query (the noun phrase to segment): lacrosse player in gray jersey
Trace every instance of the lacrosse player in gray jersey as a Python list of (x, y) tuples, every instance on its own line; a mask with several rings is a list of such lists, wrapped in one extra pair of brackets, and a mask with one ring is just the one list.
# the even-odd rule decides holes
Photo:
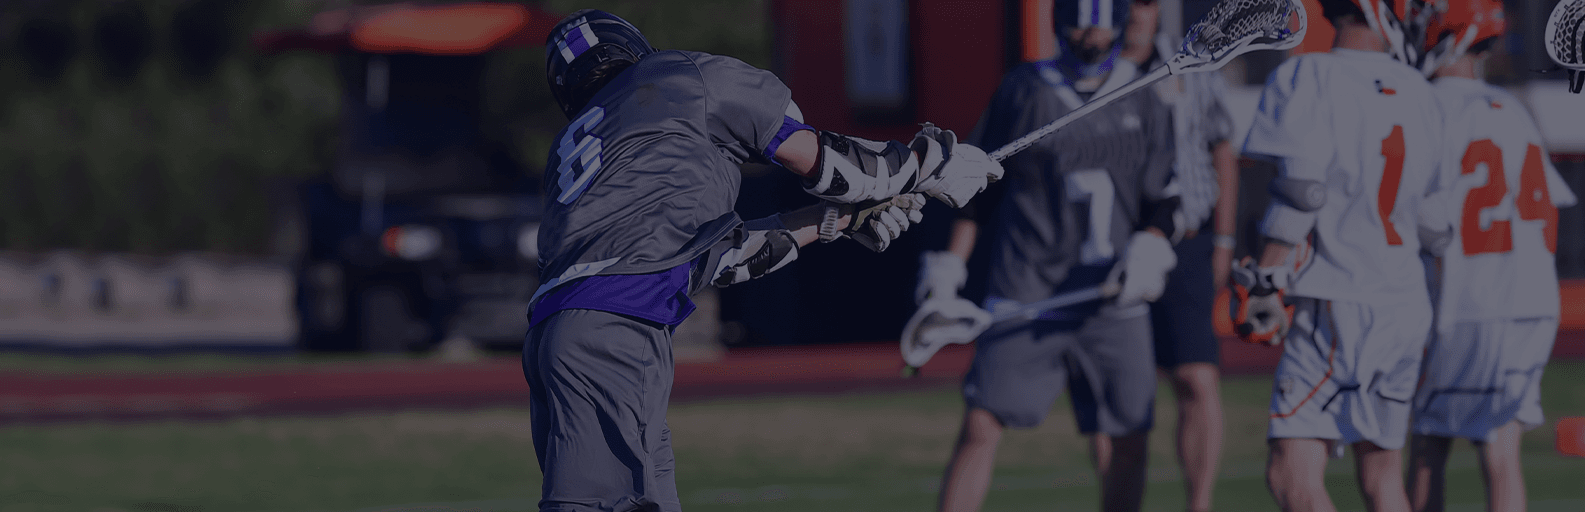
[[(926, 194), (957, 208), (1001, 175), (1001, 168), (974, 146), (957, 143), (953, 133), (928, 126), (909, 144), (869, 141), (813, 129), (805, 125), (788, 89), (771, 73), (722, 55), (654, 49), (633, 25), (609, 13), (586, 9), (561, 20), (547, 40), (547, 77), (556, 98), (571, 122), (559, 135), (546, 172), (547, 208), (539, 236), (541, 288), (533, 296), (522, 364), (530, 387), (533, 438), (544, 481), (540, 510), (679, 510), (666, 415), (673, 373), (670, 335), (694, 307), (688, 296), (707, 285), (724, 286), (761, 276), (794, 261), (801, 245), (848, 236), (878, 252), (919, 218)], [(825, 201), (820, 205), (745, 223), (733, 211), (741, 181), (738, 165), (750, 160), (775, 162), (804, 177), (804, 189)]]
[[(964, 265), (981, 225), (990, 230), (993, 241), (985, 309), (995, 312), (1079, 289), (1115, 285), (1122, 290), (1112, 299), (1048, 311), (1036, 319), (998, 323), (977, 340), (975, 359), (962, 387), (967, 407), (962, 428), (944, 479), (939, 509), (950, 511), (977, 510), (987, 493), (1002, 429), (1036, 427), (1065, 388), (1070, 392), (1080, 432), (1090, 436), (1101, 478), (1103, 510), (1138, 510), (1144, 489), (1147, 446), (1156, 383), (1147, 301), (1158, 297), (1175, 259), (1171, 241), (1185, 231), (1170, 182), (1173, 142), (1167, 111), (1154, 94), (1134, 94), (1109, 105), (1005, 160), (1007, 184), (995, 213), (978, 204), (979, 221), (959, 220), (947, 251), (925, 254), (917, 299), (955, 296), (964, 284)], [(980, 147), (997, 147), (1034, 130), (1103, 93), (1126, 84), (1138, 74), (1135, 66), (1119, 60), (1119, 37), (1128, 17), (1128, 0), (1058, 0), (1054, 6), (1059, 45), (1058, 58), (1019, 66), (1007, 74), (969, 140)], [(983, 222), (987, 214), (995, 214), (995, 223)]]

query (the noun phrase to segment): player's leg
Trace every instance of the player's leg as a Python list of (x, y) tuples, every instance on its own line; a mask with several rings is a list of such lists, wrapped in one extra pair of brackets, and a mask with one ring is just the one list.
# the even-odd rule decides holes
[(1283, 512), (1336, 512), (1335, 507), (1327, 493), (1324, 483), (1325, 470), (1331, 446), (1331, 440), (1296, 438), (1273, 438), (1268, 441), (1269, 451), (1266, 477), (1268, 489)]
[(1368, 512), (1410, 512), (1410, 507), (1404, 485), (1402, 460), (1400, 450), (1383, 448), (1370, 441), (1353, 443), (1356, 473), (1362, 496)]
[(644, 435), (645, 446), (649, 452), (649, 460), (653, 469), (653, 490), (648, 494), (661, 512), (674, 512), (682, 510), (675, 480), (675, 457), (672, 449), (671, 434), (667, 420), (667, 412), (675, 371), (672, 349), (672, 336), (675, 328), (666, 328), (663, 336), (652, 337), (650, 341), (656, 354), (656, 368), (658, 372), (651, 384), (646, 386), (644, 404), (646, 417)]
[(1476, 444), (1478, 451), (1483, 480), (1487, 493), (1487, 510), (1491, 512), (1521, 512), (1526, 510), (1527, 504), (1525, 486), (1520, 458), (1520, 442), (1525, 426), (1516, 420), (1508, 423), (1492, 432), (1486, 440)]
[(1295, 307), (1293, 325), (1283, 343), (1283, 354), (1275, 375), (1269, 423), (1269, 452), (1266, 476), (1268, 488), (1280, 508), (1287, 512), (1335, 511), (1334, 506), (1324, 486), (1324, 472), (1332, 445), (1343, 437), (1339, 429), (1338, 407), (1333, 402), (1342, 391), (1335, 376), (1334, 364), (1342, 341), (1330, 321), (1329, 302), (1300, 297), (1293, 300)]
[(1441, 512), (1444, 508), (1446, 463), (1452, 444), (1453, 438), (1430, 435), (1416, 434), (1410, 439), (1409, 474), (1407, 488), (1412, 509), (1416, 512)]
[(1174, 368), (1170, 373), (1173, 389), (1179, 406), (1176, 433), (1177, 455), (1184, 474), (1188, 495), (1187, 510), (1191, 512), (1204, 512), (1212, 509), (1212, 494), (1218, 472), (1223, 440), (1223, 419), (1219, 388), (1219, 368), (1212, 363), (1187, 363)]
[(1072, 358), (1074, 367), (1069, 384), (1076, 418), (1080, 431), (1091, 436), (1092, 455), (1100, 477), (1102, 496), (1102, 510), (1109, 512), (1135, 512), (1140, 508), (1145, 487), (1148, 452), (1148, 434), (1153, 422), (1156, 368), (1149, 354), (1154, 349), (1147, 309), (1141, 308), (1122, 311), (1104, 306), (1099, 313), (1089, 318), (1079, 332), (1079, 347)]
[(1003, 427), (993, 414), (981, 408), (969, 408), (965, 413), (961, 429), (942, 483), (942, 492), (939, 497), (938, 510), (954, 512), (978, 511), (987, 493), (994, 470), (995, 454), (1001, 438)]
[(1157, 365), (1167, 374), (1177, 403), (1176, 452), (1184, 478), (1187, 495), (1186, 509), (1190, 512), (1211, 511), (1213, 490), (1218, 470), (1222, 446), (1223, 420), (1219, 389), (1219, 341), (1215, 334), (1212, 320), (1215, 291), (1212, 268), (1213, 238), (1207, 224), (1196, 237), (1185, 240), (1175, 247), (1180, 263), (1170, 272), (1162, 298), (1150, 306)]
[[(1491, 510), (1522, 510), (1524, 498), (1518, 439), (1525, 428), (1532, 428), (1544, 422), (1539, 402), (1539, 382), (1554, 341), (1557, 323), (1555, 318), (1461, 322), (1453, 325), (1449, 332), (1432, 340), (1426, 353), (1423, 381), (1416, 396), (1414, 430), (1418, 437), (1435, 436), (1440, 439), (1461, 438), (1473, 440), (1478, 449)], [(1411, 456), (1411, 498), (1416, 510), (1436, 511), (1441, 509), (1440, 463), (1429, 471), (1421, 470), (1419, 457)], [(1419, 486), (1422, 471), (1431, 479), (1428, 486)], [(1440, 462), (1429, 457), (1425, 464)]]
[(669, 343), (669, 330), (661, 326), (613, 314), (589, 310), (568, 310), (557, 313), (533, 327), (523, 358), (525, 373), (538, 390), (532, 391), (531, 421), (544, 479), (540, 509), (544, 511), (623, 510), (677, 510), (675, 488), (663, 489), (657, 478), (654, 441), (664, 432), (665, 422), (655, 423), (653, 418), (664, 417), (661, 387), (670, 386), (669, 364), (655, 348)]
[(994, 468), (994, 456), (1004, 428), (1032, 428), (1041, 422), (1064, 387), (1067, 377), (1062, 355), (1075, 343), (1072, 332), (1048, 330), (1044, 322), (1008, 322), (985, 333), (976, 344), (976, 354), (963, 386), (966, 410), (961, 430), (943, 479), (938, 510), (954, 512), (976, 511), (980, 508), (988, 491)]
[(1089, 435), (1092, 460), (1100, 477), (1102, 496), (1102, 511), (1107, 512), (1137, 512), (1141, 507), (1143, 494), (1146, 486), (1146, 474), (1148, 455), (1148, 430), (1120, 436), (1112, 436), (1104, 434)]
[(1401, 450), (1406, 443), (1410, 423), (1411, 405), (1421, 378), (1427, 340), (1431, 332), (1431, 311), (1429, 301), (1371, 305), (1333, 301), (1329, 319), (1343, 337), (1363, 340), (1355, 345), (1345, 344), (1339, 356), (1345, 363), (1339, 370), (1346, 382), (1354, 382), (1355, 391), (1339, 397), (1343, 412), (1341, 426), (1346, 440), (1353, 444), (1358, 484), (1370, 512), (1409, 512), (1410, 504), (1404, 483)]

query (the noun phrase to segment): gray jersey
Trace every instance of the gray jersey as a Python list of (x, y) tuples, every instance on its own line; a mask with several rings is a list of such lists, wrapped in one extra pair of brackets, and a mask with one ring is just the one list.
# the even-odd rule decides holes
[[(1173, 134), (1168, 111), (1156, 95), (1147, 93), (1127, 96), (1072, 124), (1005, 160), (1004, 195), (997, 214), (987, 294), (1024, 303), (1046, 298), (1061, 290), (1099, 284), (1125, 248), (1131, 234), (1142, 227), (1144, 206), (1171, 196)], [(968, 141), (989, 151), (1037, 129), (1080, 105), (1075, 92), (1062, 83), (1061, 75), (1048, 63), (1029, 63), (1009, 71)], [(1107, 85), (1113, 86), (1126, 81), (1133, 67), (1121, 65)]]
[(733, 211), (741, 179), (738, 164), (760, 158), (792, 109), (790, 91), (775, 75), (732, 58), (696, 52), (662, 51), (643, 58), (608, 83), (558, 136), (546, 170), (547, 210), (539, 233), (541, 294), (559, 285), (590, 275), (637, 274), (665, 271), (697, 258), (742, 222)]

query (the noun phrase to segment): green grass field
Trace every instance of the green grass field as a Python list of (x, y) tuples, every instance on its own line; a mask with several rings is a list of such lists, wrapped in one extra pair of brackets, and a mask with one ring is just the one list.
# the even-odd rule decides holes
[[(524, 409), (466, 412), (415, 412), (296, 418), (255, 418), (224, 421), (0, 426), (0, 511), (163, 512), (258, 511), (497, 511), (534, 509), (539, 482)], [(773, 398), (680, 405), (671, 410), (682, 500), (688, 509), (706, 511), (756, 510), (901, 511), (932, 510), (938, 481), (961, 415), (961, 398), (953, 391), (898, 394)], [(1010, 432), (1000, 452), (996, 480), (985, 510), (1095, 510), (1098, 496), (1083, 442), (1063, 402), (1040, 429)], [(1263, 484), (1265, 406), (1270, 386), (1267, 377), (1230, 378), (1225, 385), (1227, 440), (1215, 504), (1220, 511), (1274, 511)], [(1531, 507), (1536, 512), (1585, 510), (1585, 459), (1568, 459), (1554, 453), (1551, 426), (1532, 431), (1524, 438)], [(1175, 416), (1165, 394), (1161, 397), (1145, 510), (1182, 511), (1182, 487), (1167, 434)], [(1585, 415), (1585, 362), (1562, 362), (1551, 365), (1543, 383), (1544, 404), (1550, 418)], [(1458, 445), (1450, 473), (1450, 511), (1476, 511), (1484, 508), (1477, 466), (1467, 443)], [(1331, 491), (1341, 510), (1362, 510), (1348, 459), (1332, 462)]]

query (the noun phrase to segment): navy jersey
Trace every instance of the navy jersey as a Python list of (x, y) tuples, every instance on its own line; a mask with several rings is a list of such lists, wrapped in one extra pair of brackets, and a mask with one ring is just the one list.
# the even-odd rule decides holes
[(795, 111), (788, 88), (773, 74), (729, 57), (694, 52), (663, 51), (648, 55), (612, 79), (559, 135), (546, 169), (547, 210), (539, 233), (540, 277), (543, 284), (536, 296), (575, 279), (596, 275), (645, 274), (668, 270), (697, 258), (742, 222), (733, 211), (741, 182), (739, 163), (764, 159), (788, 114)]
[[(987, 295), (1026, 303), (1043, 299), (1063, 290), (1099, 284), (1122, 253), (1131, 234), (1142, 227), (1145, 204), (1173, 196), (1169, 183), (1172, 177), (1173, 135), (1169, 111), (1155, 94), (1136, 93), (1110, 104), (1003, 161), (1006, 172), (995, 224)], [(1081, 105), (1084, 99), (1065, 84), (1060, 73), (1048, 62), (1024, 64), (1008, 72), (968, 141), (989, 151), (1033, 131)], [(1138, 73), (1132, 66), (1120, 65), (1103, 89), (1123, 84)]]

